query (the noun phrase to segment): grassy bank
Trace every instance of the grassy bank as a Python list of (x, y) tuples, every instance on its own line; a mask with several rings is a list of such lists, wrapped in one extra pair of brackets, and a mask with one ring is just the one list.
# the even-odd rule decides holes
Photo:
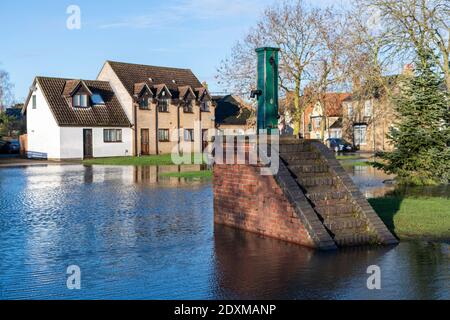
[[(166, 154), (162, 155), (147, 156), (137, 157), (121, 157), (105, 158), (101, 158), (91, 159), (83, 161), (83, 164), (90, 165), (121, 165), (144, 166), (171, 165), (175, 165), (172, 160), (171, 154)], [(191, 155), (191, 162), (194, 163), (195, 156), (201, 159), (201, 154), (196, 155)]]
[(181, 172), (177, 172), (163, 173), (159, 175), (162, 177), (172, 177), (190, 179), (197, 179), (208, 180), (212, 178), (212, 171), (208, 170), (204, 171)]
[(370, 199), (369, 202), (390, 230), (396, 234), (401, 240), (416, 239), (443, 240), (450, 241), (450, 199), (442, 198), (416, 198), (387, 197), (383, 198)]

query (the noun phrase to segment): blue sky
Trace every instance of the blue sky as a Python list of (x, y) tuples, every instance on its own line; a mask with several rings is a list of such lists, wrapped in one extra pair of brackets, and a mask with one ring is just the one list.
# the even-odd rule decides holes
[[(92, 1), (84, 0), (57, 0), (21, 1), (1, 0), (0, 5), (0, 20), (2, 24), (0, 31), (0, 68), (8, 71), (15, 86), (14, 93), (18, 101), (24, 100), (34, 77), (38, 75), (90, 79), (95, 79), (105, 60), (112, 60), (144, 64), (190, 68), (201, 81), (207, 81), (210, 85), (211, 91), (223, 91), (215, 82), (214, 77), (220, 61), (228, 55), (233, 44), (243, 36), (251, 26), (255, 24), (265, 6), (274, 3), (274, 0), (127, 0)], [(81, 10), (81, 30), (66, 29), (67, 8), (71, 5), (78, 5)], [(343, 0), (317, 0), (313, 3), (340, 5)]]

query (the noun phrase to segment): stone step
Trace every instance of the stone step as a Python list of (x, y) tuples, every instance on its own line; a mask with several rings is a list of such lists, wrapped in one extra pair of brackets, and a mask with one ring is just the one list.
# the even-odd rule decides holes
[(346, 197), (343, 198), (337, 199), (336, 199), (314, 200), (314, 205), (318, 207), (325, 206), (345, 205), (349, 205), (353, 202)]
[(291, 165), (292, 164), (302, 164), (301, 160), (315, 160), (320, 159), (320, 154), (315, 152), (303, 151), (299, 152), (293, 153), (280, 153), (280, 157)]
[(311, 145), (309, 144), (300, 143), (296, 144), (280, 143), (279, 148), (279, 152), (282, 154), (286, 154), (302, 152), (308, 151), (309, 153), (312, 149)]
[(322, 160), (324, 159), (302, 159), (298, 160), (292, 160), (288, 162), (287, 161), (287, 166), (295, 168), (300, 167), (307, 165), (326, 165), (326, 163)]
[(307, 189), (309, 188), (307, 187), (322, 186), (332, 186), (337, 185), (338, 181), (339, 180), (335, 177), (328, 175), (325, 175), (321, 176), (308, 177), (300, 176), (296, 178), (296, 179), (299, 184)]
[(330, 173), (329, 168), (327, 165), (323, 164), (317, 164), (317, 162), (315, 162), (311, 164), (289, 165), (289, 167), (288, 167), (290, 171), (297, 175), (297, 174), (312, 173)]
[(306, 190), (306, 195), (312, 202), (320, 200), (342, 199), (346, 199), (349, 195), (348, 192), (341, 190), (341, 189), (334, 186), (330, 188), (329, 186), (317, 186), (313, 187), (305, 188)]
[(323, 224), (329, 229), (333, 232), (340, 231), (346, 231), (350, 230), (351, 232), (358, 233), (363, 233), (367, 231), (367, 223), (363, 220), (356, 218), (338, 218), (334, 219), (330, 217), (329, 217), (324, 220)]
[(354, 212), (355, 210), (354, 205), (352, 204), (348, 204), (344, 205), (326, 206), (318, 206), (314, 207), (314, 210), (324, 218), (328, 216), (342, 216), (346, 214), (350, 214)]
[(369, 234), (354, 234), (352, 235), (336, 235), (334, 239), (334, 240), (338, 246), (352, 246), (369, 244), (373, 242), (376, 242), (373, 236)]

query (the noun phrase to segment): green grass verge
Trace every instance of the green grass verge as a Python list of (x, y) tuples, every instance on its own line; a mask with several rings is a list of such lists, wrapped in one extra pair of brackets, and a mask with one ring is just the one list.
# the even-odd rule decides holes
[(337, 155), (336, 158), (338, 160), (354, 160), (361, 159), (362, 157), (358, 155)]
[(161, 172), (160, 177), (174, 177), (178, 178), (195, 179), (199, 178), (202, 179), (211, 179), (212, 177), (212, 171), (208, 170), (203, 171), (183, 172), (176, 172), (162, 173)]
[(444, 198), (412, 198), (390, 197), (369, 199), (371, 205), (391, 231), (395, 233), (399, 238), (404, 240), (411, 239), (450, 240), (450, 199)]
[[(83, 161), (83, 164), (90, 165), (121, 165), (144, 166), (171, 165), (174, 165), (173, 160), (172, 162), (171, 154), (165, 154), (163, 155), (146, 156), (138, 157), (123, 157), (103, 158), (99, 158), (91, 159)], [(191, 158), (193, 164), (194, 162), (194, 157), (199, 157), (203, 155), (199, 154), (197, 155), (192, 155)]]
[(355, 161), (351, 162), (341, 162), (342, 165), (346, 167), (366, 166), (373, 166), (374, 162), (370, 161)]

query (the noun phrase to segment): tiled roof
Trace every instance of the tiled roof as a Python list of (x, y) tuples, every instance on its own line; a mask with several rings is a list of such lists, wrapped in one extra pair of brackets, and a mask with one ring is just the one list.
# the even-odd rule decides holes
[(179, 87), (190, 86), (194, 91), (198, 91), (203, 86), (190, 69), (185, 69), (153, 66), (107, 61), (122, 83), (131, 96), (133, 96), (135, 89), (134, 85), (137, 83), (147, 83), (151, 89), (157, 86), (166, 85), (171, 92), (173, 98), (178, 98), (179, 94)]
[(70, 100), (67, 96), (67, 92), (74, 89), (81, 80), (43, 77), (37, 77), (36, 80), (39, 84), (46, 98), (50, 108), (59, 126), (80, 126), (103, 127), (130, 127), (131, 125), (123, 109), (108, 82), (100, 81), (89, 81), (83, 80), (84, 83), (93, 94), (99, 94), (106, 104), (102, 105), (96, 105), (86, 108), (75, 108), (71, 106)]
[(343, 107), (342, 103), (348, 98), (352, 95), (348, 93), (327, 93), (325, 97), (326, 110), (328, 118), (329, 117), (339, 117), (343, 116)]

